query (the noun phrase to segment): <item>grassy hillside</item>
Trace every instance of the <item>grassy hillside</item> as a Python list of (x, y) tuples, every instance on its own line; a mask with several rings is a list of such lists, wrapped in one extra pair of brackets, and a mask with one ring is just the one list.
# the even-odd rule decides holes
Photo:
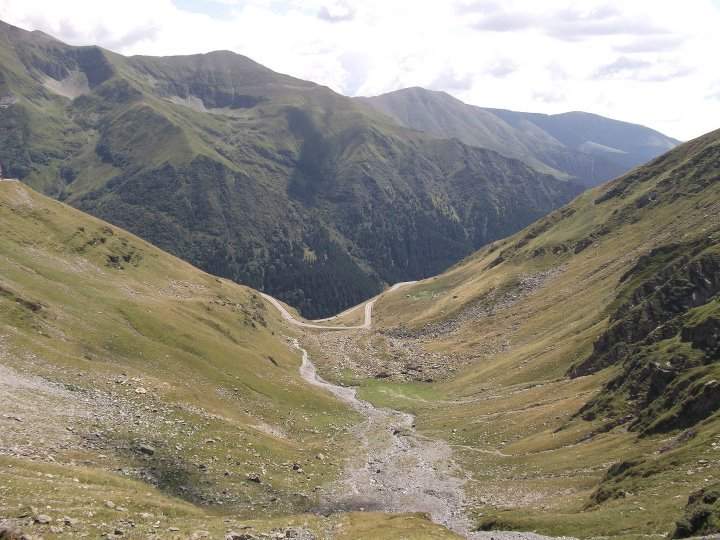
[(317, 504), (316, 488), (337, 476), (349, 444), (348, 428), (358, 419), (355, 412), (298, 377), (300, 356), (288, 343), (278, 313), (263, 302), (255, 291), (204, 273), (124, 231), (43, 196), (16, 182), (0, 182), (0, 430), (0, 528), (10, 524), (48, 539), (113, 534), (142, 539), (153, 533), (164, 538), (187, 538), (207, 530), (215, 539), (229, 530), (255, 532), (294, 526), (314, 531), (338, 530), (338, 538), (377, 528), (379, 536), (407, 533), (422, 537), (453, 537), (421, 516), (368, 514), (362, 522), (352, 514), (324, 518), (305, 513)]
[(685, 144), (611, 183), (588, 192), (519, 233), (477, 252), (445, 273), (383, 297), (374, 308), (378, 330), (343, 348), (356, 354), (355, 369), (337, 368), (332, 357), (325, 358), (322, 368), (328, 375), (362, 384), (361, 394), (374, 402), (414, 412), (421, 432), (448, 440), (472, 478), (466, 489), (474, 499), (476, 523), (481, 528), (527, 530), (586, 537), (607, 536), (627, 538), (673, 534), (680, 536), (707, 533), (717, 528), (716, 491), (720, 461), (718, 319), (720, 220), (720, 130)]
[(562, 177), (577, 178), (588, 186), (594, 186), (625, 173), (628, 169), (646, 162), (675, 146), (678, 141), (646, 127), (613, 120), (596, 115), (579, 112), (551, 115), (528, 113), (486, 108), (468, 105), (445, 93), (418, 88), (409, 88), (362, 100), (398, 121), (401, 125), (420, 130), (442, 137), (456, 137), (467, 144), (495, 150), (504, 155), (522, 160), (537, 169)]
[(0, 37), (0, 160), (7, 174), (72, 205), (129, 230), (205, 270), (269, 292), (299, 308), (307, 316), (330, 315), (375, 294), (387, 283), (436, 274), (486, 243), (518, 230), (575, 196), (581, 187), (539, 172), (517, 161), (454, 141), (440, 140), (399, 126), (371, 108), (315, 84), (270, 71), (247, 58), (225, 51), (178, 57), (124, 57), (96, 47), (70, 47), (44, 34), (1, 24)]

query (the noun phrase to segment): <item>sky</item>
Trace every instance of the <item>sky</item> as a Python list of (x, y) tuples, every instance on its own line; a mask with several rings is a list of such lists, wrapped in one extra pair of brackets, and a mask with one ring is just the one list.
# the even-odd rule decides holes
[(580, 110), (646, 125), (683, 141), (720, 127), (720, 71), (717, 62), (720, 44), (720, 0), (232, 0), (0, 0), (0, 19), (23, 28), (42, 30), (70, 44), (97, 44), (123, 54), (176, 55), (224, 49), (243, 54), (274, 70), (319, 83), (347, 95), (375, 95), (414, 85), (444, 91), (473, 105), (546, 113)]

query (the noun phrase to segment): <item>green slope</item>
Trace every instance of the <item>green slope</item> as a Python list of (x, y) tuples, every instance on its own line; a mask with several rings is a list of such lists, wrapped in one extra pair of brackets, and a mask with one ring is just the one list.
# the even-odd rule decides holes
[(613, 120), (596, 115), (579, 112), (549, 115), (485, 108), (468, 105), (445, 93), (418, 88), (409, 88), (361, 100), (395, 119), (402, 125), (443, 137), (456, 137), (467, 144), (495, 150), (504, 155), (522, 160), (537, 169), (562, 177), (577, 178), (588, 186), (594, 186), (620, 175), (633, 167), (644, 163), (677, 145), (678, 141), (646, 127)]
[[(430, 436), (447, 438), (471, 476), (469, 496), (474, 497), (478, 525), (488, 529), (538, 530), (547, 533), (587, 537), (605, 536), (635, 538), (645, 535), (689, 535), (716, 532), (718, 518), (713, 493), (720, 476), (719, 312), (720, 286), (720, 130), (685, 144), (614, 181), (592, 190), (519, 233), (483, 249), (442, 274), (381, 298), (374, 310), (379, 331), (358, 341), (359, 362), (370, 379), (354, 376), (364, 387), (361, 394), (377, 403), (417, 413), (418, 428)], [(333, 358), (326, 358), (325, 370), (334, 374)]]
[(124, 57), (96, 47), (70, 47), (45, 35), (4, 25), (0, 26), (0, 97), (5, 105), (0, 114), (0, 160), (7, 172), (37, 189), (123, 227), (206, 270), (275, 294), (311, 317), (336, 312), (374, 294), (387, 283), (435, 274), (484, 244), (521, 228), (576, 195), (580, 188), (494, 153), (404, 129), (369, 107), (318, 85), (273, 72), (241, 56), (228, 52), (166, 58)]
[(202, 272), (126, 232), (44, 196), (17, 182), (1, 181), (0, 186), (0, 428), (0, 531), (14, 527), (45, 538), (123, 536), (131, 538), (223, 537), (229, 529), (256, 534), (275, 528), (306, 528), (318, 535), (327, 528), (342, 531), (338, 538), (367, 534), (381, 537), (454, 538), (449, 532), (416, 515), (348, 514), (326, 518), (306, 513), (318, 504), (315, 488), (335, 478), (353, 441), (348, 432), (359, 416), (329, 394), (303, 382), (298, 373), (301, 355), (286, 342), (286, 329), (275, 309), (267, 306), (256, 291)]

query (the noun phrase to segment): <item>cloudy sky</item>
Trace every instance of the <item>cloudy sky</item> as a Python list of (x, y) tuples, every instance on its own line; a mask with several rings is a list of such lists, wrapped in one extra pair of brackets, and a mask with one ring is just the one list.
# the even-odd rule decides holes
[(409, 86), (420, 86), (448, 92), (466, 102), (478, 105), (548, 113), (582, 110), (647, 125), (684, 140), (720, 127), (720, 72), (717, 61), (720, 44), (720, 0), (375, 0), (0, 0), (0, 18), (26, 29), (41, 29), (71, 44), (98, 44), (124, 54), (172, 55), (227, 49), (243, 54), (275, 70), (318, 82), (348, 95), (373, 95)]

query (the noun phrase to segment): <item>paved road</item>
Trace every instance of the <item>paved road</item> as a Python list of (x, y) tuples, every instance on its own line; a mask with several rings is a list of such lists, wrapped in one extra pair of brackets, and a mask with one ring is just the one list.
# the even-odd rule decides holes
[(354, 307), (344, 311), (336, 316), (318, 320), (305, 322), (296, 318), (284, 307), (282, 303), (273, 297), (264, 293), (260, 293), (263, 297), (276, 307), (284, 319), (291, 323), (301, 327), (332, 330), (370, 329), (372, 322), (372, 312), (375, 302), (384, 294), (417, 282), (415, 281), (409, 281), (395, 284), (386, 291), (364, 303), (364, 321), (362, 325), (348, 326), (337, 326), (317, 324), (321, 322), (333, 320), (355, 310), (360, 308), (363, 304)]

